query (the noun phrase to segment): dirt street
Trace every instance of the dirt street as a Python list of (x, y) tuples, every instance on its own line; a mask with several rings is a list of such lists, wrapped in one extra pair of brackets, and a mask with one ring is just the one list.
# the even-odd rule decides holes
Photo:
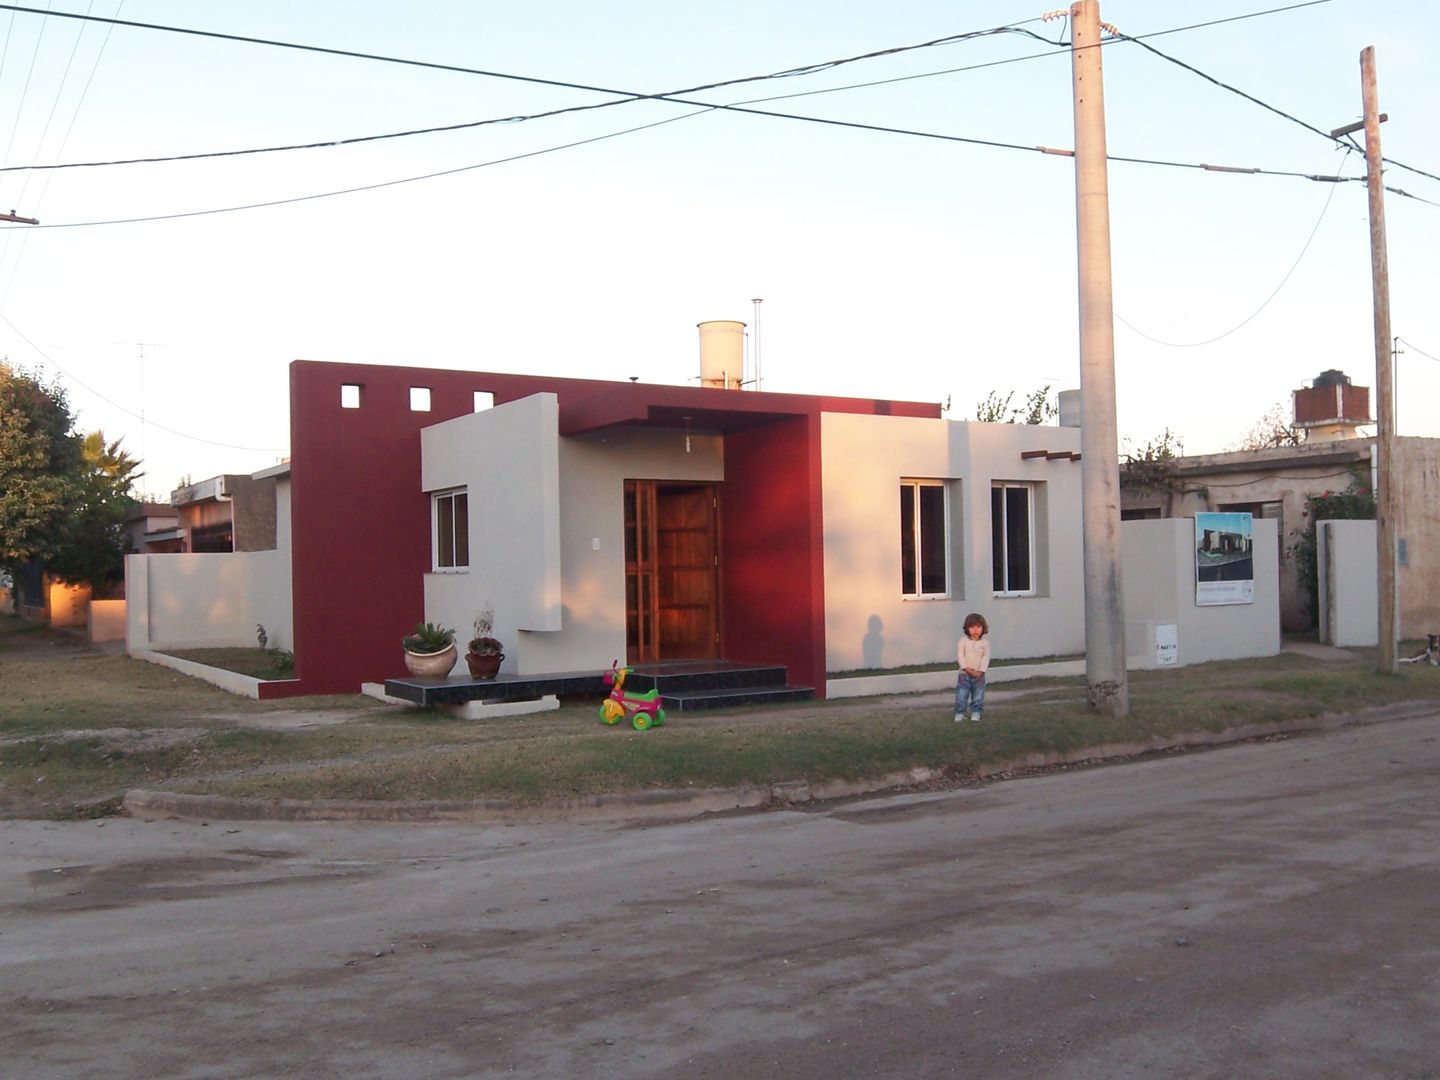
[(816, 1077), (1437, 1077), (1440, 1062), (1440, 716), (954, 791), (664, 825), (442, 826), (183, 824), (168, 821), (0, 822), (0, 1074), (16, 1077)]

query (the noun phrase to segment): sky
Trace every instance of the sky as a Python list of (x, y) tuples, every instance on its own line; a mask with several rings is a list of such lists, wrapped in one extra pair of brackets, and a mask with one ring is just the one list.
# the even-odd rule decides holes
[[(1025, 148), (1074, 146), (1068, 28), (1044, 6), (985, 0), (776, 0), (481, 3), (444, 0), (408, 5), (357, 0), (51, 0), (48, 10), (417, 61), (403, 64), (0, 9), (0, 125), (8, 126), (0, 206), (41, 225), (0, 224), (0, 356), (64, 385), (81, 430), (101, 429), (144, 462), (143, 492), (163, 498), (183, 480), (267, 468), (288, 454), (288, 363), (312, 359), (684, 384), (698, 378), (698, 321), (756, 320), (764, 390), (949, 402), (953, 419), (969, 419), (987, 394), (1079, 387), (1073, 160)], [(1440, 176), (1440, 5), (1413, 0), (1334, 0), (1264, 15), (1282, 0), (1108, 0), (1103, 20), (1256, 102), (1127, 40), (1103, 50), (1109, 153), (1175, 164), (1110, 163), (1117, 401), (1122, 452), (1171, 430), (1189, 454), (1229, 450), (1274, 405), (1329, 367), (1375, 386), (1369, 223), (1364, 182), (1318, 183), (1305, 175), (1364, 176), (1364, 159), (1319, 134), (1361, 117), (1360, 50), (1375, 46), (1386, 158)], [(1440, 181), (1390, 166), (1386, 209), (1400, 435), (1440, 436)], [(808, 73), (680, 95), (700, 105), (627, 98), (782, 72), (892, 49), (905, 50)], [(562, 115), (342, 145), (337, 141), (609, 103)], [(314, 144), (320, 148), (119, 165), (84, 164)], [(737, 103), (838, 124), (704, 108)], [(1196, 170), (1199, 163), (1305, 174), (1300, 177)], [(908, 47), (1008, 25), (1016, 30), (919, 48)]]

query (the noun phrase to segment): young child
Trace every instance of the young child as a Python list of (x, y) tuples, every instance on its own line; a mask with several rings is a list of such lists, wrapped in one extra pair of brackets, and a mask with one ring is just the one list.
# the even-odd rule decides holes
[(964, 634), (959, 643), (957, 654), (959, 669), (956, 688), (954, 721), (971, 720), (980, 722), (984, 703), (987, 670), (990, 658), (990, 643), (984, 639), (989, 627), (983, 616), (977, 613), (970, 613), (965, 618), (963, 625)]

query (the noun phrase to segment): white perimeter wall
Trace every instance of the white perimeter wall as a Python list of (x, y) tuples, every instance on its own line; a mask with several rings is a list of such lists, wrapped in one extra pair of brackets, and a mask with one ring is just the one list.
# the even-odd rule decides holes
[[(1066, 459), (1020, 458), (1024, 450), (1079, 451), (1080, 429), (829, 413), (822, 415), (822, 464), (827, 658), (827, 671), (953, 661), (965, 614), (978, 610), (990, 624), (993, 656), (1008, 658), (1074, 654), (1084, 649), (1080, 521), (1080, 464)], [(945, 599), (908, 599), (901, 593), (900, 482), (903, 478), (950, 480), (952, 597)], [(1037, 596), (996, 598), (992, 589), (990, 483), (1001, 480), (1033, 482), (1039, 486), (1035, 509)]]
[(422, 482), (426, 491), (466, 486), (470, 519), (470, 566), (467, 573), (428, 573), (425, 580), (425, 618), (456, 629), (460, 654), (472, 633), (473, 617), (488, 602), (495, 612), (495, 634), (505, 645), (504, 672), (521, 674), (602, 669), (626, 654), (623, 528), (623, 496), (625, 479), (717, 482), (723, 479), (723, 442), (716, 436), (692, 434), (687, 454), (683, 432), (621, 427), (593, 435), (559, 438), (555, 396), (539, 394), (422, 430)]
[(293, 650), (290, 501), (288, 477), (277, 483), (277, 548), (272, 551), (224, 553), (169, 553), (126, 556), (126, 648), (132, 653), (149, 649), (255, 646), (257, 623), (265, 626), (270, 649)]
[(1342, 647), (1374, 646), (1378, 644), (1379, 608), (1377, 523), (1373, 520), (1329, 520), (1316, 523), (1320, 641)]
[(1198, 606), (1195, 601), (1195, 525), (1193, 517), (1122, 522), (1122, 584), (1126, 625), (1127, 665), (1132, 668), (1155, 668), (1155, 626), (1168, 623), (1177, 626), (1178, 665), (1278, 654), (1280, 647), (1279, 579), (1277, 522), (1267, 518), (1253, 521), (1254, 602), (1247, 604)]

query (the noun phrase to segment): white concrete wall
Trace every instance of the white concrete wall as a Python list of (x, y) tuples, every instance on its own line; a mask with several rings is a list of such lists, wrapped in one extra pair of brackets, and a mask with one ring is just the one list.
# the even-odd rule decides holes
[[(540, 394), (422, 430), (422, 483), (427, 491), (466, 486), (470, 518), (470, 566), (468, 572), (425, 575), (425, 618), (456, 629), (460, 653), (471, 634), (474, 615), (489, 602), (495, 613), (494, 635), (505, 644), (503, 672), (521, 674), (600, 669), (625, 656), (623, 497), (625, 479), (717, 481), (723, 480), (723, 442), (717, 436), (692, 434), (687, 454), (682, 431), (617, 428), (599, 434), (560, 439), (554, 395)], [(454, 670), (464, 672), (463, 657)]]
[(127, 622), (127, 648), (132, 654), (152, 649), (255, 646), (257, 624), (265, 625), (270, 648), (293, 649), (290, 609), (289, 546), (284, 550), (231, 553), (173, 553), (126, 556)]
[[(827, 671), (839, 671), (953, 660), (965, 614), (977, 610), (989, 621), (994, 656), (1009, 658), (1072, 654), (1084, 650), (1080, 533), (1080, 465), (1067, 459), (1020, 458), (1024, 450), (1079, 451), (1081, 432), (1073, 428), (946, 421), (939, 419), (823, 414), (822, 445)], [(946, 599), (910, 599), (902, 595), (899, 507), (901, 479), (950, 480), (952, 595)], [(992, 481), (1028, 481), (1040, 485), (1035, 509), (1037, 596), (996, 597), (992, 587), (990, 490)]]
[(125, 640), (127, 631), (126, 609), (127, 601), (123, 600), (91, 600), (88, 610), (88, 639), (93, 643)]
[(1276, 521), (1258, 518), (1253, 524), (1254, 602), (1247, 604), (1200, 606), (1195, 603), (1195, 525), (1193, 517), (1122, 522), (1122, 579), (1126, 625), (1127, 667), (1144, 669), (1157, 666), (1154, 645), (1156, 625), (1177, 626), (1178, 665), (1278, 654), (1280, 647), (1278, 537)]
[(1320, 641), (1342, 647), (1374, 646), (1378, 644), (1379, 604), (1377, 523), (1373, 520), (1326, 520), (1316, 524)]

